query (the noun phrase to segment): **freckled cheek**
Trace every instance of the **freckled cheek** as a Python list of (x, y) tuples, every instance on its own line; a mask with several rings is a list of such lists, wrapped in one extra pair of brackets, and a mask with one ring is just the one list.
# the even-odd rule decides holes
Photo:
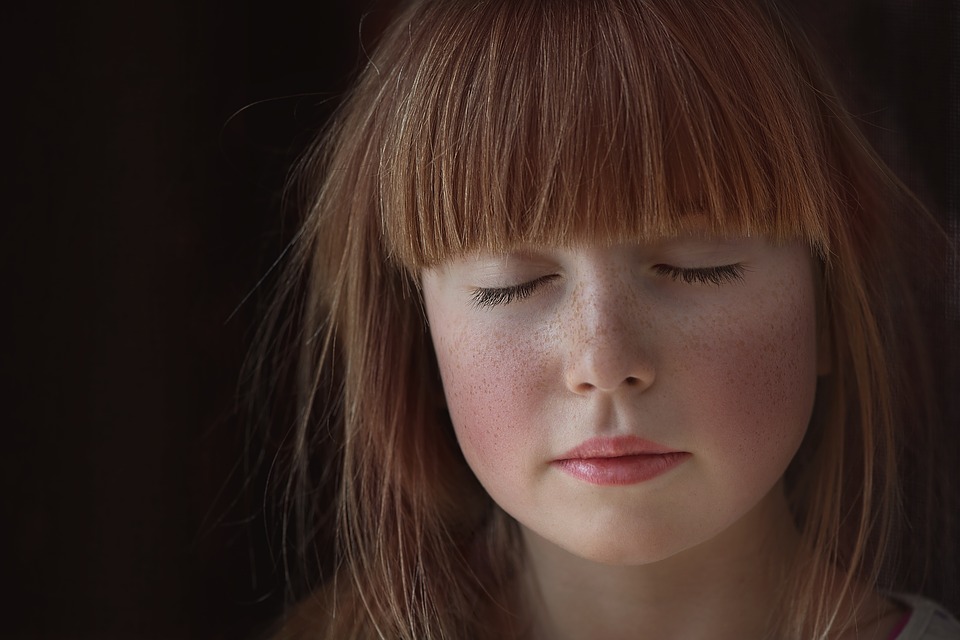
[(816, 333), (812, 313), (801, 304), (792, 309), (778, 309), (756, 314), (749, 322), (737, 321), (718, 329), (715, 346), (707, 349), (711, 362), (705, 364), (702, 370), (714, 372), (702, 380), (704, 396), (711, 398), (718, 428), (709, 435), (739, 456), (761, 456), (772, 464), (781, 464), (792, 457), (806, 430), (812, 408), (816, 384)]
[(462, 450), (476, 473), (478, 464), (494, 469), (507, 468), (509, 461), (537, 439), (536, 408), (539, 404), (537, 372), (543, 371), (543, 358), (540, 350), (506, 332), (476, 332), (461, 330), (433, 336), (448, 408)]

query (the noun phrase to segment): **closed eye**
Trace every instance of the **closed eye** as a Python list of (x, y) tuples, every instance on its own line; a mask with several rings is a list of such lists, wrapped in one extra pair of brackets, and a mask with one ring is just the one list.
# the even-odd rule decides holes
[(718, 286), (743, 279), (745, 269), (742, 264), (735, 264), (710, 267), (685, 268), (662, 264), (654, 265), (653, 269), (660, 275), (669, 277), (676, 281), (681, 281), (688, 284), (710, 284)]
[(504, 287), (474, 288), (471, 295), (474, 305), (478, 307), (492, 307), (509, 304), (518, 300), (524, 299), (532, 295), (540, 286), (560, 276), (552, 274), (534, 280), (516, 285)]

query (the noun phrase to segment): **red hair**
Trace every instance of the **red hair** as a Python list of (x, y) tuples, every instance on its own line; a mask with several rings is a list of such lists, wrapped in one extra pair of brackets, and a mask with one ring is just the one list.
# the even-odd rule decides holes
[[(311, 468), (336, 476), (338, 563), (336, 578), (313, 595), (318, 608), (300, 608), (286, 632), (302, 626), (332, 637), (499, 637), (523, 618), (511, 593), (511, 576), (521, 558), (514, 545), (513, 525), (483, 493), (461, 458), (446, 415), (418, 291), (419, 270), (475, 248), (500, 250), (520, 242), (553, 244), (641, 240), (677, 233), (691, 207), (707, 215), (716, 231), (805, 240), (822, 266), (822, 330), (830, 341), (832, 372), (821, 381), (814, 421), (787, 478), (791, 506), (814, 562), (798, 564), (773, 621), (778, 637), (817, 637), (841, 626), (836, 592), (825, 588), (839, 569), (845, 591), (858, 580), (874, 585), (881, 575), (896, 575), (889, 551), (899, 507), (898, 458), (905, 399), (919, 428), (926, 425), (923, 375), (903, 375), (920, 346), (910, 300), (901, 237), (905, 210), (915, 213), (912, 224), (934, 224), (864, 142), (799, 35), (772, 6), (741, 0), (559, 0), (424, 0), (412, 4), (389, 29), (303, 172), (317, 186), (293, 268), (307, 288), (302, 317), (301, 413), (293, 439), (289, 494), (301, 513), (313, 513)], [(317, 463), (315, 441), (330, 435), (331, 460)]]

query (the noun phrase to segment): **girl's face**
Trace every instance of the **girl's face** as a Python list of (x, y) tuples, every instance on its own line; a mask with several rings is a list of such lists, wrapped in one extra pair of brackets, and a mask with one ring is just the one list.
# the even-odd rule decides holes
[(641, 564), (663, 559), (705, 542), (739, 521), (775, 487), (799, 446), (811, 415), (818, 367), (814, 276), (809, 252), (801, 243), (776, 246), (762, 238), (723, 238), (695, 234), (638, 245), (520, 248), (505, 255), (475, 255), (456, 259), (422, 273), (424, 301), (451, 418), (466, 461), (491, 497), (529, 533), (581, 557), (610, 564)]

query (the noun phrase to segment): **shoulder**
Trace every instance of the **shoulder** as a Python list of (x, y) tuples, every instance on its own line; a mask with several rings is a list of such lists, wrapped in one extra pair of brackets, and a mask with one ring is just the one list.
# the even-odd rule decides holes
[(354, 598), (337, 593), (329, 587), (322, 587), (287, 609), (282, 619), (277, 622), (266, 640), (366, 640), (371, 635)]
[(327, 639), (329, 630), (330, 609), (328, 599), (317, 594), (312, 594), (288, 609), (282, 619), (278, 621), (275, 631), (269, 640), (305, 640), (309, 638)]
[(938, 604), (921, 596), (906, 594), (892, 594), (891, 598), (909, 607), (911, 611), (909, 620), (896, 637), (896, 640), (960, 640), (960, 623), (944, 608)]

